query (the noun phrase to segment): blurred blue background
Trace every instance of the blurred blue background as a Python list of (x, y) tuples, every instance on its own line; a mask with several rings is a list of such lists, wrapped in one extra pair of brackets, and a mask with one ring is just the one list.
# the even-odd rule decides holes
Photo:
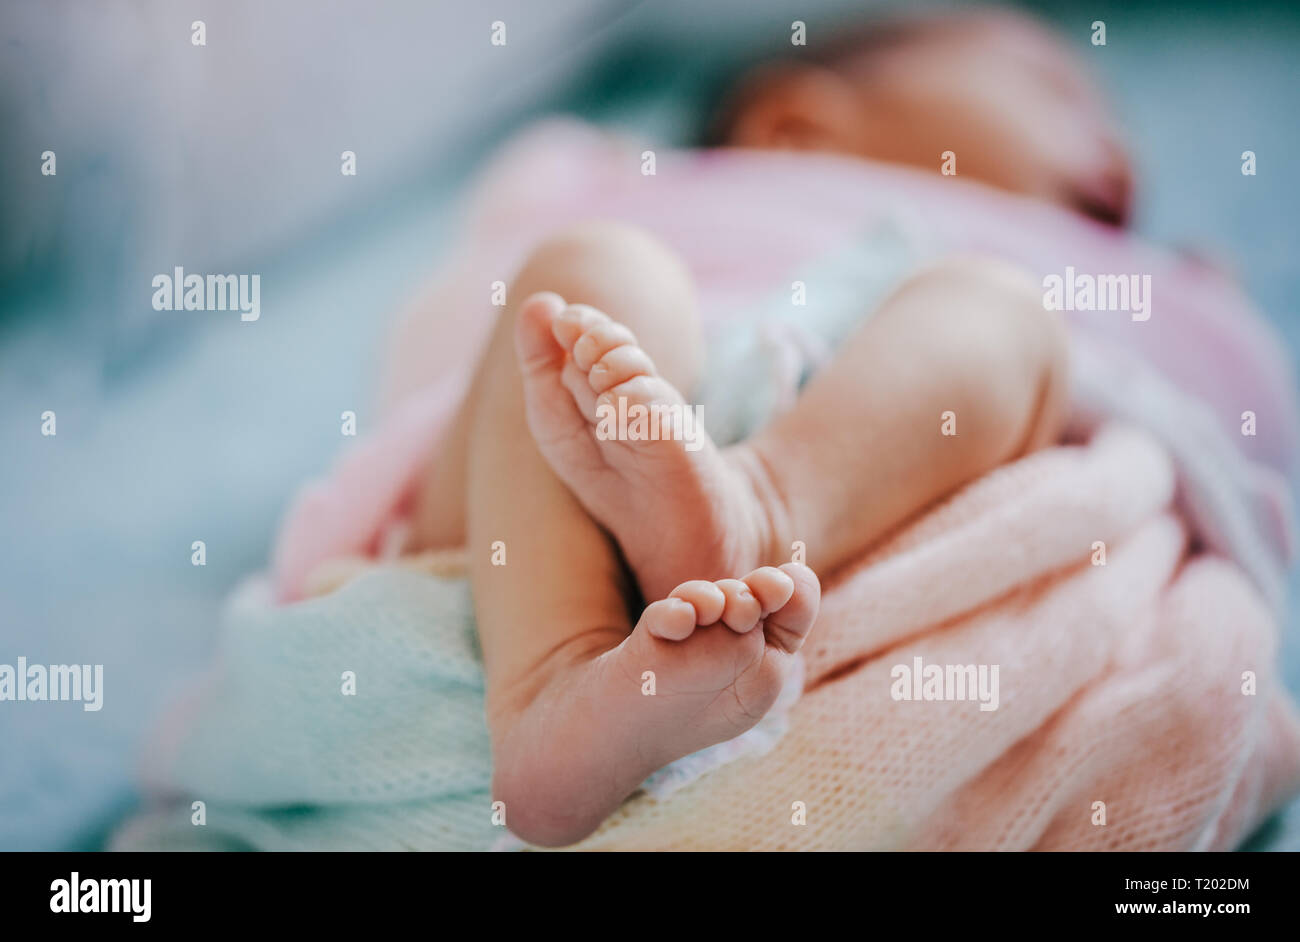
[[(131, 779), (147, 727), (207, 661), (222, 597), (245, 575), (264, 566), (275, 525), (296, 485), (325, 468), (341, 447), (338, 414), (352, 408), (365, 428), (388, 323), (433, 271), (467, 181), (489, 151), (531, 118), (559, 110), (682, 145), (694, 141), (724, 76), (787, 39), (791, 19), (805, 19), (811, 34), (891, 9), (891, 3), (717, 0), (704, 7), (689, 0), (508, 0), (483, 13), (475, 3), (107, 2), (92, 6), (58, 0), (0, 11), (0, 178), (4, 209), (0, 249), (0, 662), (105, 664), (105, 709), (92, 714), (71, 703), (0, 704), (0, 850), (93, 847), (136, 800)], [(1300, 14), (1295, 4), (1031, 3), (1088, 61), (1126, 126), (1139, 172), (1137, 230), (1153, 239), (1210, 254), (1231, 264), (1293, 350), (1300, 350), (1296, 237)], [(193, 272), (260, 272), (262, 320), (245, 326), (236, 314), (153, 311), (149, 278), (178, 264)], [(1300, 812), (1295, 805), (1247, 845), (1259, 849), (1300, 849)], [(1300, 650), (1294, 604), (1282, 651), (1287, 685), (1300, 692)], [(1258, 177), (1236, 174), (1244, 149), (1258, 154)], [(488, 45), (491, 20), (507, 22), (507, 47)], [(339, 174), (341, 151), (357, 152), (358, 176)], [(1087, 43), (1094, 19), (1107, 22), (1107, 46)], [(207, 542), (207, 567), (190, 565), (191, 541)], [(58, 436), (40, 436), (42, 411), (57, 412)], [(207, 46), (190, 46), (190, 23), (205, 20)], [(57, 176), (40, 175), (42, 151), (57, 152)]]

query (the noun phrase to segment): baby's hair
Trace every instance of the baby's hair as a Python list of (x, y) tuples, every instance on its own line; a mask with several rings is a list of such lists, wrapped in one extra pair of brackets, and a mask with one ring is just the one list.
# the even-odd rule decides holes
[(769, 50), (742, 71), (738, 81), (732, 72), (714, 99), (717, 103), (701, 140), (702, 146), (723, 146), (731, 139), (738, 117), (756, 97), (764, 92), (768, 84), (792, 68), (809, 65), (841, 73), (860, 75), (870, 70), (884, 55), (906, 49), (918, 42), (967, 35), (972, 31), (1011, 24), (1038, 29), (1036, 21), (1017, 11), (978, 8), (969, 10), (933, 10), (917, 13), (898, 14), (836, 30), (834, 36), (807, 47), (788, 47), (782, 51)]
[(773, 54), (769, 51), (741, 71), (739, 79), (732, 73), (727, 76), (702, 141), (705, 146), (722, 146), (731, 139), (738, 117), (769, 84), (789, 69), (804, 65), (812, 65), (837, 71), (848, 71), (884, 51), (904, 47), (926, 33), (926, 27), (932, 25), (930, 19), (908, 16), (836, 30), (834, 37), (813, 47), (791, 47), (786, 51)]

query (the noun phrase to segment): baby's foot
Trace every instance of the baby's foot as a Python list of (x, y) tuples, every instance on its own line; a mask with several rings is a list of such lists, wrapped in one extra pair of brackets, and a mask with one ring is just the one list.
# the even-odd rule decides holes
[(674, 760), (743, 733), (762, 719), (782, 691), (819, 609), (820, 587), (816, 575), (805, 566), (793, 563), (757, 569), (743, 579), (686, 582), (646, 608), (633, 631), (621, 644), (592, 659), (581, 659), (552, 673), (534, 698), (510, 724), (510, 729), (495, 752), (494, 800), (505, 800), (507, 826), (526, 841), (550, 845), (572, 844), (588, 834), (651, 774)]
[[(772, 528), (748, 453), (739, 448), (722, 455), (703, 430), (696, 408), (687, 405), (678, 390), (660, 375), (629, 329), (588, 305), (566, 305), (556, 294), (542, 293), (525, 300), (518, 315), (516, 342), (530, 430), (550, 466), (593, 516), (618, 542), (646, 599), (661, 598), (687, 575), (711, 579), (750, 569), (769, 559)], [(655, 433), (657, 415), (674, 423), (667, 438)], [(650, 417), (638, 426), (637, 415)]]

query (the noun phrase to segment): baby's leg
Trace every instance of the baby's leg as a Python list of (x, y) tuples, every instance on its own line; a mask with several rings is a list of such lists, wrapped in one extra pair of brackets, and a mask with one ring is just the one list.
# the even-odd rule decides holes
[[(494, 754), (494, 798), (505, 802), (508, 827), (537, 843), (567, 843), (586, 835), (652, 771), (687, 753), (738, 734), (755, 723), (772, 704), (817, 610), (817, 579), (804, 567), (759, 570), (740, 580), (689, 583), (646, 610), (632, 630), (626, 592), (629, 587), (614, 545), (543, 461), (525, 421), (522, 365), (546, 407), (547, 354), (534, 348), (565, 305), (561, 298), (619, 310), (676, 383), (689, 387), (701, 356), (689, 280), (674, 259), (648, 237), (622, 227), (594, 226), (568, 231), (538, 248), (519, 275), (467, 401), (463, 427), (471, 576), (487, 680), (487, 709)], [(646, 671), (654, 672), (655, 696), (646, 696)], [(441, 461), (455, 459), (455, 447)]]
[[(587, 508), (618, 540), (646, 596), (657, 597), (688, 574), (709, 578), (788, 558), (794, 541), (802, 541), (821, 572), (833, 569), (923, 507), (994, 467), (1053, 440), (1060, 427), (1065, 395), (1064, 331), (1057, 315), (1044, 311), (1033, 283), (996, 261), (951, 261), (910, 279), (884, 303), (801, 395), (795, 407), (749, 441), (720, 453), (705, 437), (694, 451), (673, 440), (607, 440), (597, 433), (596, 405), (608, 399), (672, 409), (683, 402), (679, 392), (615, 320), (619, 311), (585, 313), (580, 323), (557, 326), (554, 339), (569, 357), (564, 370), (570, 408), (539, 409), (532, 385), (525, 383), (530, 428), (547, 460)], [(943, 435), (943, 415), (950, 412), (953, 435)]]
[[(593, 225), (561, 232), (536, 248), (508, 290), (508, 305), (497, 326), (466, 401), (466, 544), (469, 548), (479, 622), (512, 626), (510, 632), (481, 631), (484, 657), (488, 671), (490, 712), (508, 695), (527, 697), (528, 679), (538, 679), (538, 658), (583, 643), (569, 614), (580, 609), (601, 629), (589, 641), (598, 650), (627, 634), (626, 578), (615, 548), (542, 459), (525, 422), (522, 380), (514, 344), (521, 303), (537, 292), (554, 292), (576, 303), (619, 305), (675, 381), (690, 387), (701, 358), (702, 338), (696, 333), (691, 286), (685, 272), (670, 267), (672, 258), (631, 228)], [(493, 566), (491, 546), (499, 540), (505, 546), (507, 565)], [(538, 605), (565, 617), (539, 621)], [(443, 453), (440, 464), (453, 463), (454, 455)]]
[[(974, 259), (949, 262), (911, 278), (846, 342), (832, 362), (807, 385), (795, 407), (745, 444), (764, 471), (777, 553), (787, 552), (793, 540), (805, 541), (809, 560), (821, 571), (830, 571), (922, 508), (999, 465), (1054, 442), (1061, 430), (1066, 402), (1066, 352), (1064, 328), (1059, 315), (1045, 310), (1032, 280), (997, 261)], [(944, 413), (952, 412), (952, 435), (944, 435)]]

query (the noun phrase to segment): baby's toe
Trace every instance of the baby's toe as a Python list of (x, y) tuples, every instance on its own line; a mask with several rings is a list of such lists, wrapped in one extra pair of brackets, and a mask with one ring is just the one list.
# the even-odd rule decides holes
[(689, 637), (696, 628), (698, 621), (696, 610), (690, 602), (678, 597), (671, 597), (654, 602), (645, 609), (638, 623), (638, 627), (645, 628), (652, 636), (671, 641), (680, 641)]
[(737, 579), (723, 579), (715, 584), (724, 594), (726, 601), (721, 620), (733, 631), (743, 634), (754, 628), (762, 615), (762, 606), (745, 582)]
[(609, 318), (602, 312), (588, 305), (582, 304), (573, 304), (558, 313), (553, 320), (552, 327), (553, 336), (565, 351), (571, 352), (579, 339), (590, 330), (602, 324), (609, 322)]
[(762, 606), (762, 614), (766, 616), (784, 607), (790, 600), (795, 590), (794, 580), (782, 570), (772, 567), (762, 567), (752, 572), (743, 579)]
[(820, 607), (820, 583), (815, 573), (803, 564), (787, 563), (779, 568), (793, 582), (793, 592), (785, 605), (767, 617), (764, 626), (765, 633), (769, 641), (788, 652), (793, 653), (801, 647), (814, 623)]
[(638, 347), (636, 338), (629, 328), (610, 319), (593, 326), (575, 341), (571, 351), (574, 360), (581, 369), (588, 370), (607, 353), (616, 348), (625, 346)]
[(598, 396), (598, 404), (616, 405), (619, 399), (623, 400), (629, 409), (634, 406), (652, 407), (656, 405), (667, 406), (684, 403), (680, 393), (666, 380), (656, 375), (640, 374), (626, 381), (611, 386)]
[(701, 580), (691, 580), (676, 587), (670, 594), (669, 598), (680, 598), (690, 603), (695, 609), (699, 625), (713, 625), (722, 619), (726, 603), (726, 598), (722, 590), (712, 582)]
[(648, 355), (641, 347), (630, 344), (624, 344), (608, 351), (592, 366), (588, 374), (588, 382), (594, 393), (601, 393), (614, 386), (622, 384), (638, 376), (654, 374), (654, 366)]

